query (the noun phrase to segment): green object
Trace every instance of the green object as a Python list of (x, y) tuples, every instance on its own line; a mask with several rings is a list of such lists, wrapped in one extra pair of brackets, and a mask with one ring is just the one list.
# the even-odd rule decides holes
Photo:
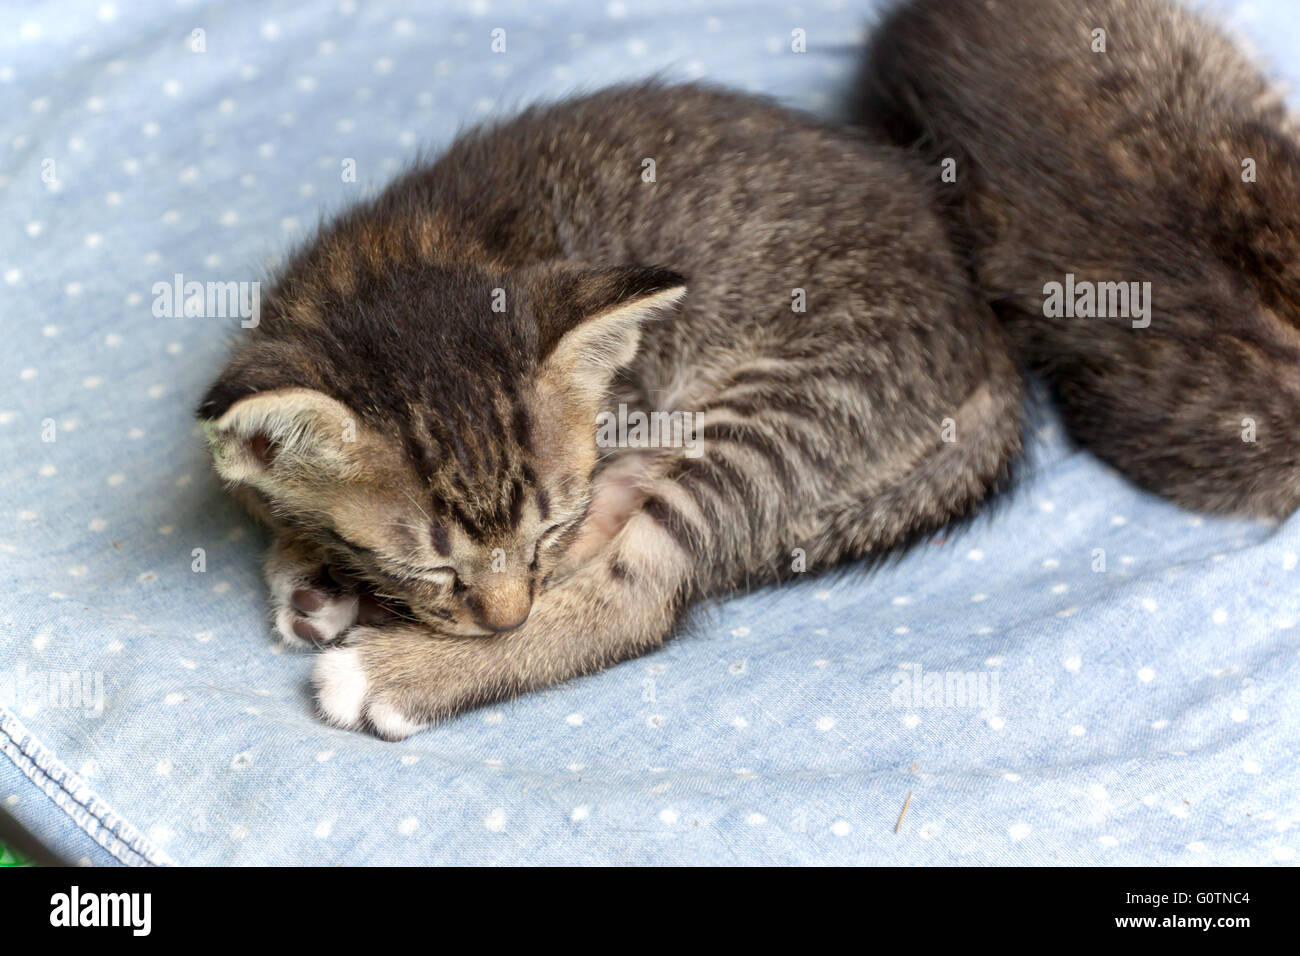
[(14, 850), (0, 843), (0, 867), (17, 867), (28, 866), (31, 865)]

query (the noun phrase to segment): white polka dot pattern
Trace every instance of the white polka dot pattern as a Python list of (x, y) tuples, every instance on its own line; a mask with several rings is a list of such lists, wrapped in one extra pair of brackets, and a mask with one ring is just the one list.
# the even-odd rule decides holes
[[(658, 72), (776, 94), (791, 104), (829, 113), (861, 46), (868, 3), (681, 0), (649, 6), (616, 0), (542, 9), (524, 0), (385, 5), (345, 1), (316, 10), (275, 1), (243, 16), (208, 17), (189, 4), (22, 4), (1, 46), (0, 272), (5, 355), (0, 377), (0, 804), (75, 861), (200, 863), (659, 862), (1293, 864), (1300, 841), (1300, 658), (1296, 624), (1300, 519), (1277, 526), (1194, 517), (1137, 492), (1089, 457), (1071, 451), (1050, 414), (1035, 423), (1025, 482), (994, 516), (870, 573), (801, 581), (700, 612), (683, 641), (594, 677), (474, 713), (393, 746), (322, 727), (304, 690), (312, 655), (284, 651), (270, 639), (258, 562), (266, 541), (215, 485), (189, 411), (239, 325), (239, 316), (206, 317), (185, 282), (258, 282), (326, 211), (372, 194), (417, 153), (514, 104)], [(1300, 16), (1288, 0), (1214, 1), (1299, 81)], [(793, 29), (806, 30), (807, 53), (791, 51)], [(505, 52), (491, 52), (495, 28), (504, 28)]]

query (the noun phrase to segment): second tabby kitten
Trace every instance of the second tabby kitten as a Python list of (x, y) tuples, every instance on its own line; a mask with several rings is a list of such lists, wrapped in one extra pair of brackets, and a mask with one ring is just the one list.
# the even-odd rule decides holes
[[(326, 645), (315, 673), (320, 708), (328, 721), (397, 738), (463, 708), (583, 674), (661, 645), (690, 601), (893, 548), (973, 510), (999, 481), (1019, 448), (1020, 382), (998, 327), (975, 301), (925, 190), (891, 149), (862, 144), (807, 117), (760, 100), (697, 86), (618, 88), (527, 113), (462, 137), (443, 155), (329, 225), (280, 274), (262, 315), (200, 407), (220, 473), (278, 534), (268, 571), (278, 629), (284, 638)], [(624, 404), (636, 410), (703, 414), (698, 457), (680, 448), (597, 448), (596, 416)]]

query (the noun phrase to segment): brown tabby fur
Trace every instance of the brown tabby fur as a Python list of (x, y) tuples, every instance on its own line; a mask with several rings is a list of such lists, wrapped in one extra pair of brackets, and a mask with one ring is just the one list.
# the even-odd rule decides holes
[[(268, 569), (278, 630), (285, 636), (328, 645), (315, 672), (321, 711), (332, 722), (397, 738), (463, 708), (589, 672), (661, 645), (691, 601), (893, 549), (972, 511), (1004, 477), (1019, 446), (1020, 382), (999, 330), (969, 290), (926, 189), (898, 155), (761, 100), (699, 86), (640, 85), (538, 108), (463, 136), (443, 155), (329, 225), (278, 277), (259, 328), (249, 334), (200, 407), (221, 473), (279, 532)], [(700, 457), (672, 449), (596, 448), (594, 418), (624, 401), (632, 409), (704, 413)], [(801, 289), (807, 310), (792, 310)]]

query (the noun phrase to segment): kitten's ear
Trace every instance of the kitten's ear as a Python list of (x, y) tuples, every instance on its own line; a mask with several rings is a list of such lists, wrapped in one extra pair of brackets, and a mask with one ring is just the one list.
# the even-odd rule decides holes
[[(269, 490), (280, 480), (327, 474), (335, 478), (345, 475), (354, 464), (348, 446), (356, 440), (357, 419), (348, 407), (322, 393), (306, 388), (283, 388), (255, 393), (226, 403), (219, 417), (209, 418), (203, 424), (218, 473), (228, 481), (251, 484)], [(220, 409), (223, 404), (204, 401), (199, 414)]]
[(657, 267), (632, 266), (589, 268), (565, 265), (543, 267), (533, 276), (531, 290), (539, 331), (539, 361), (542, 375), (563, 378), (590, 393), (603, 393), (615, 373), (633, 360), (640, 339), (640, 323), (673, 306), (686, 294), (686, 278), (677, 272)]

